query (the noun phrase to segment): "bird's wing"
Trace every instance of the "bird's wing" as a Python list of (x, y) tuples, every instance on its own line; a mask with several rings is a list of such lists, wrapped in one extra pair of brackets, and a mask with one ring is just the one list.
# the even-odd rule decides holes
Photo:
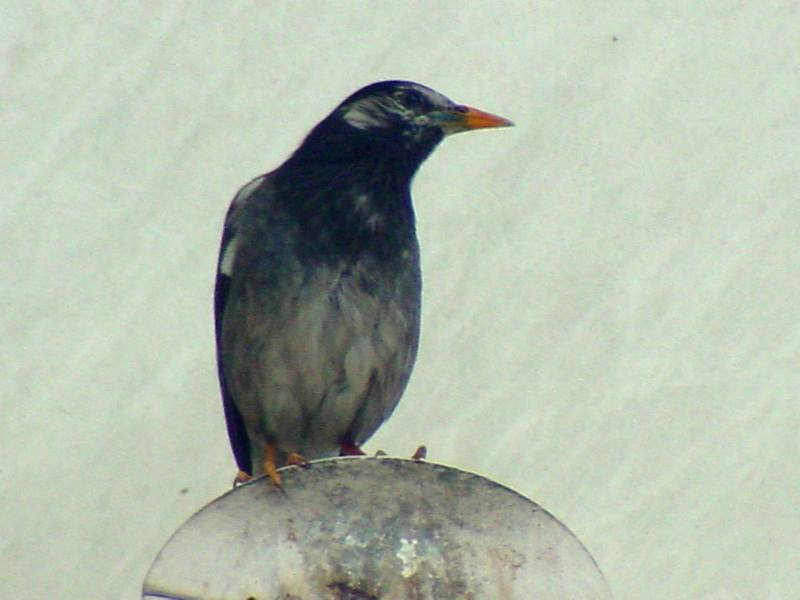
[(223, 233), (217, 266), (214, 299), (215, 331), (217, 351), (217, 365), (224, 411), (229, 439), (238, 468), (249, 474), (253, 474), (253, 467), (249, 441), (243, 417), (233, 401), (223, 368), (222, 355), (222, 331), (223, 317), (230, 289), (231, 272), (236, 249), (237, 217), (241, 208), (264, 181), (267, 176), (262, 176), (253, 180), (241, 188), (234, 198), (227, 213)]

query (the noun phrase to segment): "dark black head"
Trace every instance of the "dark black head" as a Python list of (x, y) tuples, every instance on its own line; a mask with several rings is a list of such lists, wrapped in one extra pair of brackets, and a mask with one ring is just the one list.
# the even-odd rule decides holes
[(302, 227), (302, 251), (313, 260), (333, 261), (366, 253), (385, 258), (400, 257), (415, 244), (414, 217), (410, 193), (410, 182), (418, 167), (446, 135), (473, 129), (511, 125), (511, 121), (465, 106), (456, 104), (436, 91), (416, 83), (404, 81), (385, 81), (372, 84), (352, 94), (310, 132), (300, 147), (273, 175), (275, 197)]
[(398, 169), (412, 174), (445, 136), (473, 129), (512, 125), (510, 121), (454, 102), (432, 89), (417, 83), (406, 81), (383, 81), (364, 87), (347, 98), (327, 117), (313, 129), (295, 155), (297, 159), (319, 162), (341, 162), (379, 157), (385, 162), (394, 163)]

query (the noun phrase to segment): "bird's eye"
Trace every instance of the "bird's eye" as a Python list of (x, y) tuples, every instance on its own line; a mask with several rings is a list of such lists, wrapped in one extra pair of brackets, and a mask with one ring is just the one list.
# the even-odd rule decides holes
[(403, 89), (396, 92), (394, 96), (397, 101), (404, 106), (411, 109), (415, 109), (424, 106), (425, 102), (424, 96), (418, 91), (411, 89)]

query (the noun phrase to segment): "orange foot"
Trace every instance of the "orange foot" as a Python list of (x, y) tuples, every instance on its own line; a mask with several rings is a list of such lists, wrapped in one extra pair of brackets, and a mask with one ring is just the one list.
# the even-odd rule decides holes
[(348, 441), (346, 441), (341, 443), (340, 450), (340, 456), (364, 456), (365, 452), (358, 446)]
[(245, 483), (246, 483), (252, 479), (251, 475), (241, 470), (237, 472), (237, 473), (233, 481), (233, 487), (235, 488)]
[(292, 466), (306, 467), (311, 466), (309, 462), (305, 457), (298, 453), (292, 452), (287, 457), (286, 464)]
[(420, 445), (415, 451), (412, 456), (411, 459), (416, 461), (420, 461), (424, 460), (427, 456), (427, 449), (425, 445)]
[(277, 469), (276, 459), (277, 445), (273, 442), (269, 442), (265, 448), (264, 470), (274, 486), (283, 492), (282, 479)]

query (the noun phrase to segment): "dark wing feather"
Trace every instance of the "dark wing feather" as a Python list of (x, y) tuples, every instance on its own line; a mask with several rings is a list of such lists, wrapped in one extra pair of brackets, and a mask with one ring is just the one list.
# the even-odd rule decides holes
[(234, 402), (227, 384), (222, 361), (222, 330), (224, 313), (230, 289), (230, 276), (222, 273), (222, 262), (229, 245), (235, 237), (235, 214), (240, 207), (258, 186), (264, 178), (260, 177), (244, 186), (235, 197), (227, 213), (218, 260), (214, 296), (215, 331), (217, 352), (217, 366), (224, 411), (229, 439), (238, 468), (248, 474), (252, 474), (253, 470), (249, 439), (242, 415), (236, 406)]
[(248, 474), (252, 474), (252, 463), (248, 438), (242, 415), (233, 402), (225, 377), (221, 357), (221, 324), (229, 286), (230, 278), (218, 272), (216, 280), (214, 300), (217, 348), (217, 365), (227, 430), (230, 442), (238, 468)]

